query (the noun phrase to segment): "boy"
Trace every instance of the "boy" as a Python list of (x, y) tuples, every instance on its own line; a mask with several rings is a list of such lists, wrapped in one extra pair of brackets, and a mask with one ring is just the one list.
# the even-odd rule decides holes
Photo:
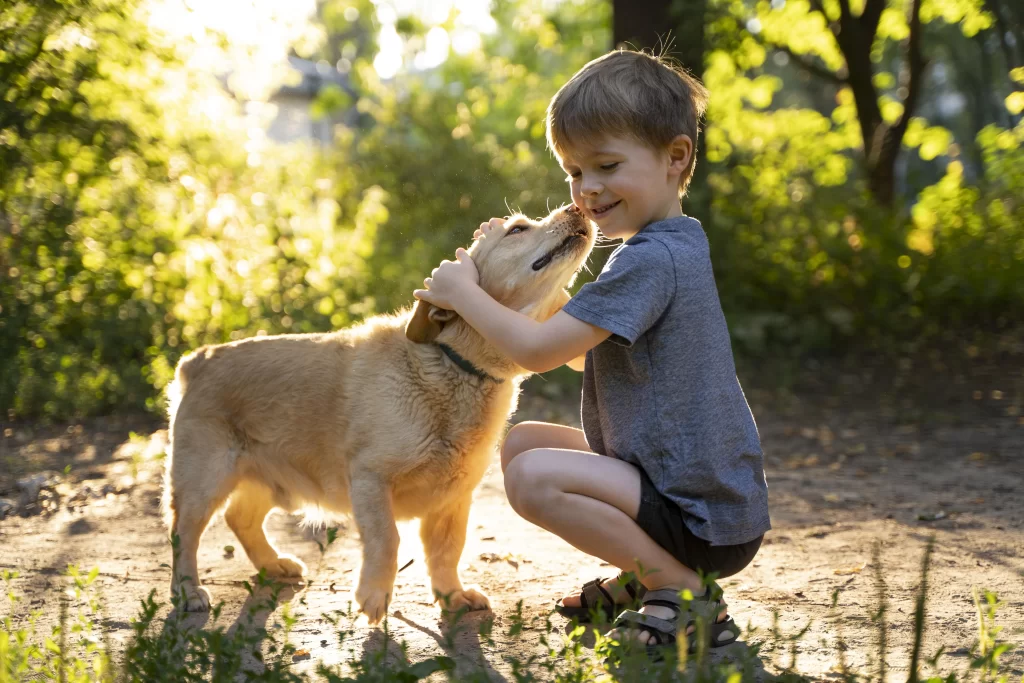
[[(631, 638), (653, 650), (692, 630), (694, 617), (678, 595), (688, 588), (716, 619), (709, 631), (713, 647), (734, 641), (739, 631), (727, 615), (717, 585), (705, 589), (697, 572), (732, 576), (752, 560), (770, 526), (762, 453), (755, 424), (737, 379), (726, 324), (717, 295), (706, 238), (699, 222), (682, 214), (680, 203), (695, 166), (694, 146), (708, 94), (699, 82), (657, 56), (617, 50), (587, 64), (555, 94), (548, 108), (548, 144), (569, 176), (573, 204), (609, 238), (623, 239), (596, 280), (583, 286), (558, 314), (542, 324), (500, 305), (478, 287), (476, 268), (464, 250), (457, 251), (457, 262), (444, 261), (414, 296), (454, 311), (521, 366), (541, 373), (586, 355), (582, 403), (583, 430), (545, 423), (522, 423), (511, 428), (501, 449), (506, 491), (516, 513), (625, 571), (642, 573), (642, 586), (613, 579), (588, 583), (580, 596), (565, 597), (559, 611), (582, 615), (595, 608), (611, 613), (634, 594), (644, 597), (641, 611), (624, 611), (615, 622), (617, 639)], [(480, 239), (515, 239), (494, 218), (477, 233)]]

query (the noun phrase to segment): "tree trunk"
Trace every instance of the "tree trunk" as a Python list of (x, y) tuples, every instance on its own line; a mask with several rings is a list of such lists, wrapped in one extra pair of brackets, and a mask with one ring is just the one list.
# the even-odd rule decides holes
[(631, 47), (637, 49), (648, 48), (660, 53), (660, 46), (669, 33), (675, 34), (676, 25), (671, 15), (671, 0), (613, 0), (613, 47)]
[[(613, 0), (613, 44), (617, 47), (628, 47), (651, 50), (656, 54), (664, 53), (679, 61), (685, 69), (698, 78), (702, 78), (704, 69), (704, 28), (707, 0)], [(710, 219), (711, 195), (706, 180), (708, 170), (702, 140), (697, 139), (697, 164), (687, 200), (687, 210), (706, 224)]]

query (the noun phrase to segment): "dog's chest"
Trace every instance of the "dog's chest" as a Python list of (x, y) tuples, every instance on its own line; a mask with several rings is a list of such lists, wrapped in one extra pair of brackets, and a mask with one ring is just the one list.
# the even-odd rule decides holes
[(394, 481), (396, 497), (407, 491), (414, 499), (427, 494), (438, 496), (453, 490), (472, 489), (478, 483), (491, 460), (509, 414), (514, 408), (516, 388), (511, 386), (486, 387), (482, 393), (477, 386), (451, 386), (446, 401), (440, 396), (434, 396), (430, 400), (442, 401), (442, 405), (432, 406), (429, 411), (422, 411), (422, 406), (411, 405), (406, 407), (408, 424), (415, 424), (416, 441), (407, 453), (406, 467)]

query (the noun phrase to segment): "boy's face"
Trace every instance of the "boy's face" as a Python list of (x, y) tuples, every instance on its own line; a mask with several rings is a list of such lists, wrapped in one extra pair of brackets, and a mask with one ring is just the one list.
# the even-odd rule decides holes
[(680, 172), (683, 167), (677, 157), (678, 153), (669, 150), (656, 150), (631, 138), (605, 137), (594, 144), (566, 151), (559, 163), (568, 175), (573, 203), (583, 211), (584, 215), (595, 223), (606, 237), (629, 239), (649, 223), (681, 215), (678, 191)]

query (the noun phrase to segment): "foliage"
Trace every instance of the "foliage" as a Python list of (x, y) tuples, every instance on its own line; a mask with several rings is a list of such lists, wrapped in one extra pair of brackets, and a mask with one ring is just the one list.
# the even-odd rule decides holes
[[(739, 349), (750, 354), (785, 347), (797, 353), (854, 346), (884, 346), (888, 340), (934, 336), (947, 329), (974, 330), (1009, 325), (1009, 310), (1020, 300), (1024, 269), (1024, 223), (1021, 219), (1021, 124), (1011, 131), (990, 125), (977, 136), (984, 153), (984, 176), (972, 184), (964, 182), (961, 159), (944, 157), (948, 175), (922, 191), (910, 211), (886, 211), (871, 198), (856, 160), (860, 143), (852, 95), (848, 89), (839, 90), (830, 116), (809, 108), (773, 106), (783, 82), (765, 67), (766, 51), (748, 38), (730, 49), (711, 52), (704, 78), (714, 95), (706, 138), (713, 206), (708, 228), (721, 296)], [(949, 147), (948, 131), (914, 118), (904, 141), (930, 160)]]
[[(237, 100), (208, 72), (194, 68), (197, 53), (208, 50), (189, 37), (165, 35), (136, 0), (18, 0), (0, 6), (0, 368), (0, 408), (7, 417), (69, 418), (120, 410), (161, 409), (160, 393), (180, 355), (199, 346), (260, 334), (324, 331), (407, 305), (428, 270), (468, 240), (478, 222), (516, 208), (535, 216), (569, 199), (556, 164), (544, 147), (544, 110), (551, 95), (580, 65), (602, 53), (609, 41), (610, 3), (603, 0), (499, 0), (491, 6), (497, 30), (428, 71), (406, 69), (384, 82), (372, 68), (379, 25), (370, 0), (327, 0), (319, 4), (320, 44), (302, 43), (303, 54), (335, 65), (350, 83), (324, 90), (312, 111), (338, 117), (334, 145), (274, 144), (263, 133), (267, 108)], [(896, 210), (880, 209), (867, 190), (856, 110), (849, 88), (828, 89), (794, 100), (794, 70), (781, 68), (763, 42), (779, 40), (791, 24), (807, 28), (784, 34), (793, 53), (838, 69), (825, 24), (802, 0), (755, 5), (761, 36), (746, 29), (749, 8), (720, 0), (709, 14), (705, 79), (714, 94), (705, 137), (710, 213), (699, 217), (708, 231), (723, 305), (740, 353), (807, 353), (926, 336), (940, 329), (988, 329), (1005, 323), (1024, 282), (1023, 158), (1020, 116), (1024, 93), (1014, 92), (1003, 103), (1014, 125), (989, 125), (976, 136), (983, 167), (955, 151), (963, 141), (923, 118), (911, 119), (904, 140), (936, 181)], [(891, 95), (900, 87), (887, 61), (906, 24), (899, 11), (881, 20), (878, 87)], [(921, 12), (934, 23), (959, 22), (981, 28), (985, 13), (965, 2), (923, 4)], [(405, 40), (407, 64), (423, 46), (430, 27), (413, 17), (399, 17), (395, 27)], [(459, 15), (454, 12), (439, 25), (459, 31)]]
[(5, 358), (0, 380), (0, 403), (11, 415), (84, 415), (124, 407), (159, 409), (158, 395), (180, 353), (198, 346), (268, 332), (321, 330), (345, 325), (373, 310), (366, 262), (376, 227), (388, 217), (380, 187), (357, 185), (352, 170), (297, 147), (270, 148), (211, 77), (186, 69), (172, 47), (159, 42), (134, 4), (107, 0), (75, 0), (71, 2), (15, 3), (0, 10), (0, 82), (9, 83), (0, 108), (0, 270), (0, 357)]
[[(535, 216), (569, 200), (562, 172), (546, 150), (544, 118), (549, 97), (585, 62), (599, 55), (609, 40), (609, 7), (601, 3), (562, 3), (556, 16), (544, 14), (538, 1), (513, 2), (501, 0), (491, 10), (500, 31), (486, 37), (482, 49), (462, 55), (452, 52), (446, 62), (424, 76), (404, 70), (386, 84), (380, 80), (367, 59), (355, 63), (356, 88), (362, 95), (356, 105), (374, 124), (352, 132), (346, 131), (341, 142), (361, 182), (386, 188), (389, 219), (377, 232), (374, 248), (367, 258), (370, 270), (377, 275), (373, 287), (384, 311), (403, 303), (440, 260), (451, 257), (455, 247), (467, 245), (480, 221), (518, 209)], [(411, 23), (404, 26), (409, 43), (416, 45), (424, 29)], [(440, 25), (455, 30), (454, 17)]]
[[(440, 673), (446, 681), (487, 682), (487, 661), (471, 667), (444, 656), (434, 656), (412, 663), (404, 644), (394, 644), (384, 620), (380, 647), (364, 647), (362, 656), (351, 655), (341, 666), (317, 665), (314, 676), (293, 671), (293, 663), (309, 656), (289, 642), (290, 632), (298, 621), (287, 604), (269, 629), (257, 623), (278, 610), (281, 585), (260, 575), (249, 589), (252, 603), (237, 628), (226, 628), (221, 621), (222, 605), (214, 606), (211, 623), (202, 629), (188, 626), (176, 597), (169, 615), (151, 594), (141, 602), (139, 614), (132, 622), (133, 637), (121, 654), (116, 657), (102, 627), (102, 603), (95, 583), (98, 568), (84, 575), (74, 566), (69, 566), (60, 622), (40, 645), (33, 615), (15, 617), (20, 596), (10, 587), (18, 573), (2, 571), (12, 615), (0, 621), (0, 683), (35, 680), (111, 683), (131, 682), (228, 681), (238, 680), (301, 683), (315, 680), (330, 683), (388, 681), (411, 683)], [(714, 663), (705, 645), (688, 655), (685, 645), (652, 663), (645, 653), (601, 634), (609, 629), (604, 619), (589, 627), (573, 624), (567, 635), (553, 625), (551, 614), (534, 623), (525, 622), (521, 601), (508, 620), (505, 642), (521, 639), (527, 627), (536, 632), (547, 654), (523, 659), (505, 656), (516, 681), (531, 681), (543, 677), (564, 683), (595, 680), (620, 681), (644, 680), (685, 683), (736, 683), (753, 680), (763, 661), (773, 660), (776, 649), (788, 655), (788, 661), (773, 662), (782, 673), (773, 681), (808, 681), (799, 673), (797, 645), (808, 630), (784, 635), (778, 628), (778, 614), (769, 632), (748, 631), (748, 647), (739, 653), (739, 662)], [(926, 615), (928, 565), (933, 541), (929, 541), (924, 557), (913, 627), (915, 638), (910, 680), (943, 683), (962, 681), (1009, 681), (998, 660), (1013, 647), (1000, 639), (995, 617), (1000, 602), (992, 592), (974, 590), (979, 636), (972, 648), (971, 677), (940, 673), (941, 650), (925, 662), (935, 673), (925, 679), (919, 656)], [(873, 619), (881, 645), (878, 680), (885, 680), (885, 645), (888, 629), (883, 571), (876, 555), (880, 603)], [(840, 665), (837, 674), (848, 683), (877, 680), (872, 676), (852, 671), (845, 662), (841, 614), (832, 618), (837, 634), (835, 645)], [(356, 632), (351, 610), (321, 615), (335, 628), (338, 647), (344, 647)], [(452, 614), (445, 632), (447, 651), (452, 651), (464, 611)], [(481, 641), (494, 646), (493, 620), (487, 619), (478, 628)], [(594, 638), (593, 654), (588, 654), (582, 640)], [(704, 617), (697, 616), (697, 633), (707, 627)], [(833, 596), (833, 608), (838, 600), (839, 590)], [(681, 597), (693, 599), (686, 590)]]

